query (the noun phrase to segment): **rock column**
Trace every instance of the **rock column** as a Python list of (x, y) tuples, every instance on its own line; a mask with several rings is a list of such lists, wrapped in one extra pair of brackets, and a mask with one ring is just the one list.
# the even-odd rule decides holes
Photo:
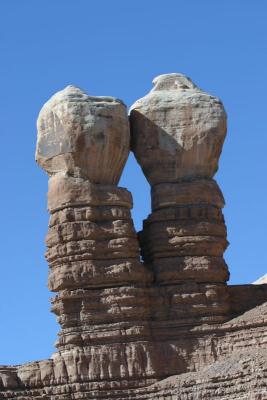
[(175, 315), (184, 322), (191, 320), (196, 322), (203, 319), (215, 321), (223, 319), (228, 310), (227, 292), (225, 283), (228, 278), (228, 270), (222, 255), (227, 246), (226, 231), (222, 209), (224, 205), (223, 195), (213, 177), (217, 169), (218, 162), (226, 132), (226, 116), (221, 100), (202, 91), (188, 78), (180, 74), (159, 75), (153, 82), (155, 86), (150, 93), (132, 106), (130, 115), (133, 152), (151, 186), (152, 212), (144, 222), (140, 238), (142, 253), (145, 263), (152, 266), (156, 284), (170, 287), (176, 283), (171, 304), (176, 310)]
[[(37, 163), (49, 174), (48, 208), (51, 215), (46, 243), (48, 248), (46, 255), (49, 265), (49, 288), (57, 294), (52, 301), (52, 310), (57, 316), (62, 329), (57, 344), (59, 350), (53, 357), (56, 382), (60, 383), (83, 380), (88, 381), (109, 381), (127, 378), (132, 379), (139, 373), (144, 373), (140, 366), (145, 349), (138, 345), (127, 343), (137, 336), (146, 335), (149, 308), (145, 287), (151, 279), (151, 273), (140, 261), (139, 245), (131, 217), (132, 197), (126, 189), (117, 186), (123, 168), (128, 156), (130, 136), (126, 109), (122, 101), (109, 97), (90, 97), (75, 87), (70, 86), (52, 97), (44, 106), (38, 118), (38, 138), (36, 154)], [(124, 336), (124, 346), (119, 343)]]

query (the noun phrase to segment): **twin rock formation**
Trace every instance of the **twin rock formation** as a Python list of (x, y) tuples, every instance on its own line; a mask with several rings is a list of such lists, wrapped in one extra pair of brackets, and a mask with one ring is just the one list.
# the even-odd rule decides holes
[[(266, 385), (267, 309), (267, 288), (263, 285), (226, 286), (229, 275), (223, 255), (228, 243), (222, 209), (224, 205), (223, 196), (214, 178), (226, 132), (226, 116), (221, 100), (202, 91), (188, 78), (180, 74), (167, 74), (156, 78), (151, 92), (131, 106), (129, 123), (125, 105), (120, 100), (110, 97), (91, 97), (72, 85), (52, 97), (42, 108), (38, 120), (37, 162), (49, 174), (48, 207), (50, 215), (46, 256), (49, 266), (49, 289), (56, 294), (52, 301), (52, 310), (57, 316), (61, 328), (56, 345), (58, 350), (50, 359), (14, 367), (0, 366), (0, 399), (38, 400), (97, 399), (267, 399)], [(131, 147), (151, 187), (152, 212), (144, 222), (142, 231), (136, 234), (131, 216), (132, 196), (127, 190), (117, 186)]]

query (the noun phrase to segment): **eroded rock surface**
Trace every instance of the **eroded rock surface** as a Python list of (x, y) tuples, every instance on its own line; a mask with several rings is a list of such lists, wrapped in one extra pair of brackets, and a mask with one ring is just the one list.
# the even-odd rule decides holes
[(43, 106), (38, 118), (38, 134), (36, 152), (36, 160), (50, 175), (63, 171), (75, 176), (82, 176), (94, 183), (104, 183), (117, 184), (126, 161), (128, 157), (130, 136), (125, 104), (119, 100), (112, 97), (97, 97), (89, 96), (77, 87), (68, 86), (63, 90), (57, 93)]
[(131, 109), (131, 115), (132, 146), (135, 155), (144, 173), (151, 185), (160, 183), (175, 182), (186, 179), (205, 178), (212, 178), (218, 167), (218, 162), (226, 132), (226, 116), (221, 100), (202, 91), (186, 76), (179, 74), (168, 74), (159, 76), (153, 80), (154, 87), (149, 94), (134, 103)]
[[(190, 79), (180, 74), (159, 75), (153, 82), (155, 86), (150, 93), (132, 105), (130, 116), (133, 152), (151, 186), (152, 212), (144, 222), (140, 235), (141, 250), (145, 263), (151, 265), (155, 275), (155, 280), (161, 284), (194, 282), (196, 293), (190, 293), (191, 300), (189, 304), (182, 304), (189, 318), (199, 310), (197, 318), (205, 318), (205, 307), (207, 315), (215, 320), (227, 318), (229, 311), (229, 297), (225, 283), (228, 279), (228, 270), (223, 258), (223, 254), (228, 244), (226, 237), (226, 228), (222, 211), (224, 204), (224, 198), (217, 184), (213, 179), (226, 132), (226, 115), (221, 101), (197, 88)], [(204, 294), (205, 298), (204, 304), (200, 299)]]
[(267, 399), (267, 328), (267, 285), (249, 285), (227, 286), (229, 274), (223, 255), (227, 245), (226, 228), (222, 211), (224, 198), (214, 178), (226, 131), (226, 115), (220, 100), (202, 91), (188, 78), (180, 74), (168, 74), (156, 78), (151, 92), (132, 106), (130, 117), (133, 151), (151, 185), (152, 212), (144, 222), (142, 231), (136, 234), (131, 216), (132, 198), (130, 193), (117, 185), (130, 149), (129, 125), (125, 107), (121, 101), (110, 97), (92, 97), (71, 85), (51, 98), (41, 110), (38, 121), (37, 161), (49, 175), (48, 208), (50, 215), (46, 256), (49, 266), (49, 289), (56, 294), (52, 300), (52, 310), (56, 315), (61, 328), (56, 345), (57, 351), (47, 360), (38, 361), (19, 366), (0, 366), (0, 399), (35, 400), (124, 399), (190, 400), (211, 399), (260, 400)]

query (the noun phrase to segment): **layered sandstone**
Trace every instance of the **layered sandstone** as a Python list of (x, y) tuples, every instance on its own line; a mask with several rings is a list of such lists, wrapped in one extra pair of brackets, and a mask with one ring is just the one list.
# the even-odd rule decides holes
[(199, 307), (199, 292), (205, 296), (205, 301), (196, 318), (208, 316), (215, 320), (227, 318), (229, 310), (229, 300), (225, 283), (228, 279), (228, 269), (222, 257), (228, 243), (226, 239), (226, 228), (222, 211), (224, 204), (224, 198), (217, 184), (213, 179), (226, 132), (226, 116), (221, 100), (202, 91), (188, 78), (180, 74), (159, 75), (153, 82), (155, 86), (150, 93), (135, 103), (131, 108), (130, 116), (132, 136), (132, 149), (151, 187), (152, 213), (144, 222), (140, 236), (141, 250), (145, 263), (151, 265), (155, 275), (155, 280), (161, 284), (194, 282), (196, 292), (193, 300), (188, 305), (183, 305), (189, 318)]
[[(48, 207), (50, 215), (46, 256), (49, 266), (48, 288), (54, 293), (52, 308), (61, 327), (56, 345), (57, 351), (47, 360), (38, 361), (19, 366), (0, 366), (0, 399), (35, 400), (103, 399), (212, 400), (240, 399), (267, 400), (267, 328), (267, 285), (249, 285), (227, 286), (229, 274), (223, 255), (227, 245), (226, 228), (222, 211), (224, 198), (214, 178), (226, 131), (226, 116), (221, 100), (202, 91), (188, 78), (180, 74), (170, 74), (157, 77), (151, 92), (132, 106), (130, 116), (130, 131), (125, 105), (120, 100), (110, 97), (91, 97), (76, 87), (70, 86), (53, 96), (44, 106), (38, 118), (37, 162), (49, 174)], [(144, 222), (142, 231), (137, 235), (131, 218), (132, 196), (126, 189), (117, 186), (130, 149), (130, 142), (137, 160), (151, 185), (152, 212)]]

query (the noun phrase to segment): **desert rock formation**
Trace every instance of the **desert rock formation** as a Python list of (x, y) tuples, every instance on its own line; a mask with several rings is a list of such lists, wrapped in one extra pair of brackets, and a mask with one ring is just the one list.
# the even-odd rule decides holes
[(162, 285), (174, 283), (195, 285), (189, 291), (191, 298), (189, 303), (184, 302), (182, 309), (185, 315), (189, 318), (215, 320), (224, 320), (229, 310), (228, 292), (225, 283), (228, 279), (228, 270), (222, 256), (227, 246), (226, 228), (221, 210), (224, 205), (224, 198), (216, 182), (212, 179), (217, 169), (218, 161), (226, 132), (226, 115), (220, 100), (201, 91), (186, 77), (180, 74), (161, 75), (153, 81), (154, 87), (150, 93), (132, 106), (130, 116), (133, 151), (151, 187), (152, 212), (144, 222), (143, 230), (140, 234), (141, 251), (146, 264), (151, 265), (155, 276), (155, 281)]
[[(44, 106), (39, 114), (36, 160), (49, 176), (48, 199), (49, 222), (46, 258), (49, 265), (49, 288), (54, 294), (52, 308), (61, 327), (56, 345), (57, 349), (50, 359), (17, 366), (0, 366), (0, 399), (36, 400), (123, 399), (191, 400), (208, 399), (251, 399), (258, 400), (267, 399), (267, 285), (227, 285), (229, 274), (223, 255), (228, 243), (225, 223), (223, 215), (224, 199), (220, 189), (214, 179), (226, 132), (226, 116), (221, 100), (202, 91), (188, 78), (180, 74), (167, 74), (156, 78), (151, 92), (133, 105), (130, 111), (130, 125), (124, 103), (112, 97), (92, 97), (71, 85), (52, 97)], [(117, 186), (131, 147), (151, 187), (152, 212), (144, 222), (142, 231), (136, 234), (131, 216), (132, 198), (128, 190)]]

